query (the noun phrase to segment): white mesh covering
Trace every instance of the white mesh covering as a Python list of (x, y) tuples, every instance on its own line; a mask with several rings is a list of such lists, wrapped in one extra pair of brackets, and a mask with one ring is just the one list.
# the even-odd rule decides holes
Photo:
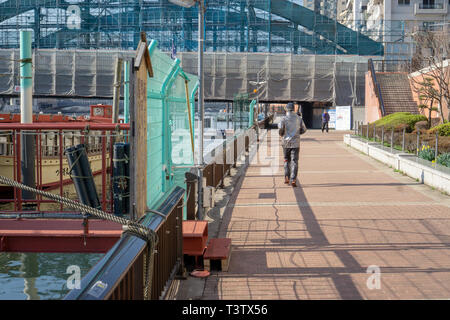
[[(267, 81), (260, 92), (260, 101), (326, 101), (333, 102), (335, 97), (336, 105), (352, 105), (352, 99), (356, 86), (357, 105), (364, 105), (365, 74), (369, 57), (351, 56), (277, 54), (261, 53), (212, 53), (208, 52), (204, 54), (205, 88), (205, 100), (227, 100), (232, 101), (237, 93), (251, 93), (256, 87), (249, 82), (257, 81), (257, 73), (264, 69), (262, 81)], [(34, 95), (46, 95), (86, 97), (112, 97), (114, 72), (114, 63), (117, 56), (130, 59), (134, 56), (134, 51), (88, 50), (70, 50), (38, 49), (33, 54)], [(19, 74), (18, 50), (0, 50), (0, 94), (13, 94), (15, 86), (19, 85)], [(176, 55), (181, 61), (182, 69), (189, 73), (197, 75), (197, 52), (180, 52)]]

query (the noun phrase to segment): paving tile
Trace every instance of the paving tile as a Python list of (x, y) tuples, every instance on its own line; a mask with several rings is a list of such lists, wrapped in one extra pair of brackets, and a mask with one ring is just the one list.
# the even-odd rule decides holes
[[(299, 180), (301, 187), (293, 188), (284, 184), (282, 154), (277, 135), (272, 133), (267, 139), (271, 142), (259, 147), (258, 156), (252, 159), (244, 177), (238, 183), (225, 212), (218, 236), (232, 238), (233, 251), (228, 272), (219, 272), (211, 275), (206, 281), (202, 299), (270, 299), (295, 300), (310, 299), (450, 299), (450, 208), (431, 189), (424, 191), (417, 188), (417, 182), (411, 179), (397, 178), (387, 168), (371, 162), (349, 150), (342, 142), (342, 133), (334, 131), (324, 135), (320, 131), (308, 130), (301, 143)], [(379, 270), (380, 288), (374, 287), (375, 274), (370, 270)]]

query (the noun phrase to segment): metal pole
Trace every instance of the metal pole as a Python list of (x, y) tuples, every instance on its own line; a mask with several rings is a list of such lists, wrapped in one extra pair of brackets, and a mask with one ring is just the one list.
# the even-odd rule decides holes
[(369, 139), (369, 121), (367, 124), (366, 130), (367, 140)]
[(129, 83), (130, 78), (129, 65), (129, 61), (124, 61), (124, 123), (129, 123), (129, 107), (130, 103), (129, 98), (130, 100)]
[(390, 141), (391, 147), (390, 145), (391, 149), (391, 154), (393, 151), (393, 144), (394, 134), (394, 130), (392, 127), (391, 134), (391, 143)]
[(382, 126), (381, 131), (381, 145), (384, 146), (384, 126)]
[(420, 131), (417, 131), (417, 142), (416, 155), (418, 155), (419, 151), (420, 134)]
[[(33, 117), (32, 102), (33, 98), (32, 61), (32, 31), (28, 30), (20, 30), (20, 99), (21, 121), (22, 124), (33, 123)], [(31, 131), (21, 131), (21, 159), (20, 163), (21, 167), (21, 180), (23, 184), (35, 188), (35, 139)], [(28, 191), (22, 191), (23, 199), (35, 199), (35, 194)]]
[(406, 128), (403, 128), (402, 135), (402, 150), (404, 153), (405, 147), (405, 134)]
[(20, 69), (20, 101), (21, 119), (21, 123), (33, 123), (32, 110), (32, 53), (31, 46), (32, 42), (31, 38), (32, 32), (28, 30), (20, 30), (20, 62), (21, 60)]
[(198, 70), (199, 92), (198, 102), (199, 110), (199, 146), (199, 164), (200, 166), (199, 170), (198, 205), (198, 217), (201, 221), (203, 218), (203, 176), (204, 154), (204, 88), (203, 65), (204, 36), (204, 0), (200, 0), (198, 6)]
[(435, 136), (435, 161), (437, 161), (438, 151), (438, 142), (439, 136), (438, 131), (436, 131)]
[(114, 78), (113, 101), (112, 119), (112, 123), (118, 123), (119, 106), (120, 98), (120, 85), (121, 79), (122, 59), (117, 57), (116, 61)]
[(227, 129), (229, 129), (229, 114), (230, 110), (229, 106), (229, 102), (227, 102), (226, 115), (227, 125)]

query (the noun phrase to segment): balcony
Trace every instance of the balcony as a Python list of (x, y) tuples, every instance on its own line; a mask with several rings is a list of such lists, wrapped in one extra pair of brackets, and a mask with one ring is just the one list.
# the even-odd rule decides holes
[(416, 3), (414, 5), (414, 14), (417, 15), (434, 15), (432, 14), (447, 15), (448, 5), (447, 1), (442, 1), (444, 2), (437, 2), (432, 4)]

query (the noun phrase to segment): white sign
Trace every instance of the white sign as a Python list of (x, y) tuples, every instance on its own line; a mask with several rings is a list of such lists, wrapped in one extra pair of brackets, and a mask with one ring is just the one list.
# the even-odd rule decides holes
[(330, 114), (330, 119), (328, 124), (329, 126), (329, 128), (336, 128), (336, 111), (335, 109), (331, 109), (329, 110), (328, 111), (329, 116)]
[(336, 130), (351, 130), (351, 106), (336, 106)]
[(80, 289), (81, 279), (81, 270), (79, 266), (77, 265), (71, 265), (66, 269), (66, 274), (71, 274), (68, 278), (66, 282), (67, 288), (71, 290), (74, 289)]

